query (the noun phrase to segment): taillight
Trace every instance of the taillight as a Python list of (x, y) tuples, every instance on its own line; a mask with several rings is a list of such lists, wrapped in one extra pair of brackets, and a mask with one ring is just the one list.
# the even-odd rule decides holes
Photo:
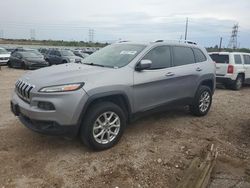
[(234, 70), (234, 66), (232, 65), (228, 65), (227, 73), (232, 74), (233, 74)]

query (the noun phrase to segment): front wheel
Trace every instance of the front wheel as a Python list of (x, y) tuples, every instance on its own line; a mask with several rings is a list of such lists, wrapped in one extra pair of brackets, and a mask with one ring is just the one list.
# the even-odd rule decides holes
[(205, 86), (200, 86), (198, 90), (194, 99), (194, 101), (192, 105), (190, 105), (190, 110), (193, 115), (198, 116), (203, 116), (207, 114), (211, 106), (212, 102), (212, 96), (211, 89), (209, 87)]
[(116, 144), (120, 139), (123, 133), (126, 126), (126, 117), (122, 109), (117, 105), (111, 102), (103, 102), (92, 105), (85, 116), (80, 132), (80, 136), (83, 143), (92, 149), (97, 150), (104, 150), (110, 148)]

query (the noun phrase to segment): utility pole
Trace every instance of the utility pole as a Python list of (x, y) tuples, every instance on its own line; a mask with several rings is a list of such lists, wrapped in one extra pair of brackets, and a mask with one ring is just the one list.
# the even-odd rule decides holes
[(228, 45), (228, 48), (231, 48), (236, 49), (238, 45), (237, 38), (238, 37), (238, 33), (239, 25), (237, 24), (235, 24), (232, 29), (231, 37)]
[(188, 18), (186, 18), (186, 22), (185, 33), (185, 40), (187, 40), (187, 36), (188, 26)]
[(222, 41), (223, 40), (221, 36), (220, 38), (219, 49), (219, 51), (221, 51)]

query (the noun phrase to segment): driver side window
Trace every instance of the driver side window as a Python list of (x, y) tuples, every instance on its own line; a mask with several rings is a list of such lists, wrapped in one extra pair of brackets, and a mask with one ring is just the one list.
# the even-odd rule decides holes
[(149, 70), (157, 69), (161, 69), (170, 67), (171, 65), (171, 58), (170, 47), (168, 46), (159, 46), (154, 48), (145, 55), (143, 59), (146, 60), (151, 60), (152, 62), (151, 68)]

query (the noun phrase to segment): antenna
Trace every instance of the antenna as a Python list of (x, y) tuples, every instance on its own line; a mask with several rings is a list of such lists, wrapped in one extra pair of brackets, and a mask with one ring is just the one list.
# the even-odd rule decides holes
[(232, 31), (230, 39), (228, 46), (228, 48), (231, 48), (236, 49), (238, 46), (237, 38), (238, 36), (238, 32), (239, 26), (240, 25), (236, 24), (232, 27)]

